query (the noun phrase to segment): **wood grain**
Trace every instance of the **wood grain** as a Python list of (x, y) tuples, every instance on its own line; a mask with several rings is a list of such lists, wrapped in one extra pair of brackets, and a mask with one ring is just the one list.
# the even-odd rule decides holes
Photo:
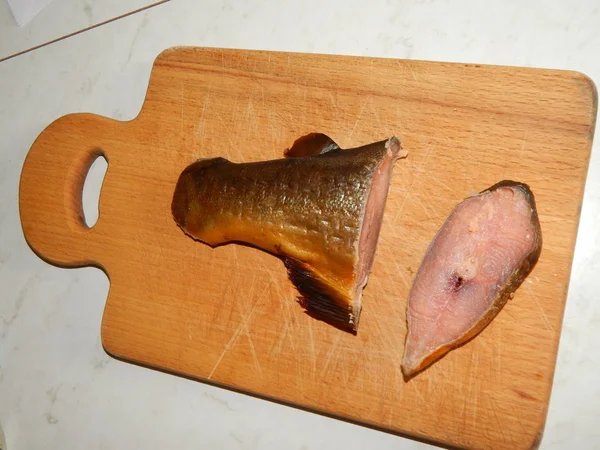
[[(46, 261), (66, 267), (97, 265), (110, 276), (110, 290), (102, 323), (102, 341), (107, 351), (117, 357), (388, 431), (444, 445), (475, 448), (531, 448), (541, 438), (552, 381), (596, 113), (596, 93), (593, 83), (580, 73), (560, 71), (369, 58), (178, 47), (164, 52), (155, 61), (145, 102), (139, 116), (127, 123), (89, 114), (68, 114), (48, 126), (34, 143), (24, 164), (20, 190), (20, 210), (24, 233), (31, 247)], [(398, 135), (410, 155), (396, 164), (372, 274), (364, 294), (360, 329), (356, 337), (309, 317), (302, 310), (281, 261), (261, 251), (233, 244), (213, 249), (185, 236), (170, 217), (170, 199), (179, 173), (196, 158), (222, 156), (236, 162), (278, 158), (297, 137), (315, 131), (327, 133), (344, 148)], [(506, 178), (528, 183), (536, 196), (545, 244), (537, 267), (492, 324), (473, 340), (407, 383), (402, 377), (400, 363), (406, 330), (405, 315), (407, 292), (428, 244), (453, 207), (465, 197)], [(100, 198), (98, 223), (89, 230), (82, 219), (81, 190), (87, 170), (98, 154), (105, 155), (109, 164)]]

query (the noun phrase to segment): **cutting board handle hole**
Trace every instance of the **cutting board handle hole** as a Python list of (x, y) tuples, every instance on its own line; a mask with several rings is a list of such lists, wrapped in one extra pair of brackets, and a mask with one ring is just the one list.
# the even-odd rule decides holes
[(99, 216), (99, 200), (103, 182), (108, 168), (108, 162), (104, 156), (98, 155), (91, 165), (88, 171), (83, 185), (82, 194), (82, 203), (84, 219), (87, 226), (91, 228), (97, 223)]

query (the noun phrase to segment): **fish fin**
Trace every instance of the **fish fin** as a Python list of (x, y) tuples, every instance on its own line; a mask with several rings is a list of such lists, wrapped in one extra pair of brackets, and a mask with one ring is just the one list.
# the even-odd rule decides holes
[(225, 158), (221, 157), (212, 157), (210, 158), (198, 158), (185, 169), (188, 171), (197, 170), (205, 168), (211, 166), (221, 164), (226, 164), (231, 162)]
[(292, 146), (284, 152), (284, 157), (299, 157), (314, 156), (332, 151), (340, 150), (340, 148), (331, 138), (324, 134), (320, 133), (310, 133), (295, 140)]
[(300, 303), (302, 307), (306, 309), (307, 313), (341, 329), (356, 334), (358, 317), (354, 317), (350, 304), (344, 307), (333, 299), (340, 296), (323, 280), (314, 274), (307, 265), (293, 258), (285, 257), (284, 263), (288, 271), (289, 278), (301, 295)]

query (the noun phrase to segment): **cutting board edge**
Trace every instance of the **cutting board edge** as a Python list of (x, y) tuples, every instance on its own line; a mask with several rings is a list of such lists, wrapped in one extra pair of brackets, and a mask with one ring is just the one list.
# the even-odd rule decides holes
[[(290, 400), (286, 400), (250, 389), (245, 389), (232, 384), (211, 379), (207, 377), (190, 375), (182, 371), (158, 365), (154, 365), (138, 359), (133, 356), (129, 356), (127, 351), (119, 351), (117, 346), (113, 346), (111, 340), (104, 339), (104, 319), (101, 326), (101, 344), (106, 353), (112, 358), (126, 364), (132, 364), (139, 367), (156, 371), (169, 376), (177, 376), (195, 382), (254, 398), (258, 400), (272, 402), (282, 406), (288, 407), (367, 428), (396, 436), (430, 445), (451, 449), (461, 449), (470, 447), (461, 447), (458, 443), (448, 440), (431, 438), (421, 433), (404, 430), (400, 427), (386, 426), (341, 413), (336, 412)], [(539, 416), (536, 426), (529, 435), (530, 441), (521, 446), (512, 446), (510, 450), (534, 450), (538, 448), (542, 441), (547, 421), (548, 407), (548, 400), (543, 400), (544, 407)], [(548, 395), (552, 392), (550, 384)]]
[(461, 66), (465, 67), (495, 69), (515, 70), (527, 72), (543, 72), (560, 75), (564, 75), (574, 79), (581, 80), (582, 84), (590, 91), (595, 111), (597, 110), (598, 100), (598, 92), (597, 85), (591, 76), (582, 71), (575, 69), (535, 66), (483, 63), (462, 61), (410, 58), (398, 56), (367, 55), (363, 54), (314, 52), (295, 50), (271, 50), (264, 48), (253, 48), (210, 46), (176, 45), (164, 49), (155, 55), (152, 65), (152, 69), (163, 61), (180, 61), (176, 58), (171, 58), (175, 54), (188, 51), (200, 52), (204, 51), (238, 53), (286, 55), (295, 56), (308, 56), (321, 58), (348, 59), (411, 62), (428, 65)]

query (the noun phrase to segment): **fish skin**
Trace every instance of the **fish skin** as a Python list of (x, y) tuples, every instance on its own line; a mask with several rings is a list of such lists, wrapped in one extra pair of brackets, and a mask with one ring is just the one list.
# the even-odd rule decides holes
[(373, 178), (381, 163), (391, 157), (393, 162), (406, 155), (396, 137), (343, 151), (327, 136), (320, 133), (312, 133), (296, 140), (293, 146), (285, 152), (286, 158), (258, 162), (236, 163), (220, 158), (198, 160), (184, 169), (177, 182), (172, 201), (172, 214), (175, 221), (188, 235), (213, 247), (232, 242), (242, 242), (279, 256), (285, 263), (289, 278), (302, 296), (300, 303), (310, 313), (344, 330), (356, 333), (360, 311), (353, 303), (357, 281), (358, 245), (365, 208)]
[[(409, 294), (409, 301), (407, 307), (407, 333), (403, 360), (401, 366), (405, 377), (409, 379), (426, 369), (455, 348), (459, 347), (475, 337), (488, 326), (514, 294), (533, 269), (540, 257), (543, 242), (541, 227), (537, 211), (537, 207), (534, 195), (530, 188), (527, 184), (511, 180), (503, 180), (480, 192), (475, 197), (490, 193), (502, 188), (508, 188), (520, 191), (524, 196), (527, 203), (531, 209), (531, 215), (530, 222), (533, 227), (533, 248), (512, 271), (505, 282), (500, 288), (490, 306), (482, 317), (469, 329), (457, 339), (435, 349), (420, 359), (417, 364), (411, 361), (411, 356), (409, 352), (409, 342), (411, 338), (411, 294)], [(443, 232), (453, 215), (462, 204), (473, 197), (468, 197), (453, 210), (432, 241), (423, 259), (421, 269), (438, 238)], [(411, 291), (418, 282), (419, 270), (411, 287)]]

